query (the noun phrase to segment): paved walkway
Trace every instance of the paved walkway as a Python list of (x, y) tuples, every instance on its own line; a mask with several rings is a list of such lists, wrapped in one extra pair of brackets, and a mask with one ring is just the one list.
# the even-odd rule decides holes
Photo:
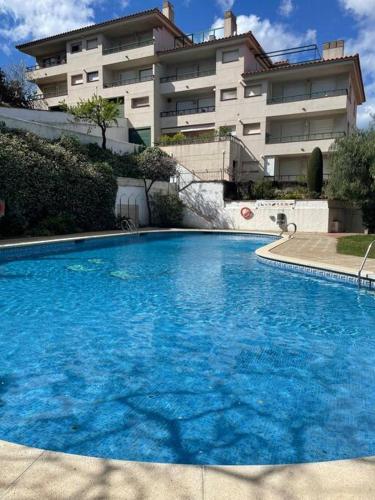
[[(362, 262), (362, 258), (354, 256), (338, 254), (336, 251), (337, 238), (341, 235), (329, 235), (317, 233), (298, 233), (295, 237), (286, 241), (282, 244), (271, 250), (271, 253), (287, 257), (291, 259), (306, 260), (319, 264), (328, 265), (329, 267), (344, 268), (357, 274)], [(375, 259), (368, 259), (365, 270), (375, 274)]]

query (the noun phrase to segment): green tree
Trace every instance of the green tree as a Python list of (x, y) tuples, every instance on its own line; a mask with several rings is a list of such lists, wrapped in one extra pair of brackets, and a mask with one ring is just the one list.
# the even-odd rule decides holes
[(316, 193), (320, 195), (322, 191), (323, 183), (323, 158), (321, 150), (318, 147), (313, 150), (311, 154), (308, 162), (307, 175), (307, 181), (308, 189), (310, 193)]
[(346, 200), (357, 206), (360, 206), (363, 212), (365, 225), (370, 231), (374, 231), (375, 227), (375, 206), (374, 202), (375, 196), (375, 129), (357, 131), (349, 136), (343, 138), (337, 139), (332, 147), (332, 153), (330, 163), (331, 174), (327, 188), (327, 193), (330, 199)]
[(150, 191), (153, 185), (157, 181), (169, 181), (176, 173), (176, 161), (160, 149), (156, 147), (149, 147), (139, 154), (138, 159), (138, 166), (140, 174), (143, 179), (144, 183), (147, 207), (148, 211), (148, 225), (152, 224), (152, 216), (150, 198)]
[(26, 108), (30, 107), (31, 102), (31, 98), (35, 93), (36, 86), (28, 81), (26, 77), (26, 68), (23, 62), (19, 63), (16, 63), (8, 67), (4, 70), (0, 68), (0, 105), (5, 104), (14, 107), (19, 107)]
[(102, 149), (106, 149), (107, 140), (106, 135), (107, 129), (112, 126), (118, 124), (117, 118), (119, 117), (119, 110), (116, 104), (107, 100), (100, 96), (94, 95), (93, 97), (86, 100), (81, 99), (76, 105), (64, 105), (65, 110), (72, 115), (76, 121), (83, 122), (100, 127), (102, 138)]

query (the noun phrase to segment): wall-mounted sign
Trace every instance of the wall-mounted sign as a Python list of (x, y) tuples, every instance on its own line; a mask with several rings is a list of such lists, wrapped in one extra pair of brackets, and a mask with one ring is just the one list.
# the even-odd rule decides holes
[(276, 209), (283, 208), (295, 208), (295, 204), (296, 204), (295, 200), (257, 200), (256, 203), (256, 208), (278, 208)]
[(4, 216), (5, 214), (5, 201), (0, 199), (0, 217)]

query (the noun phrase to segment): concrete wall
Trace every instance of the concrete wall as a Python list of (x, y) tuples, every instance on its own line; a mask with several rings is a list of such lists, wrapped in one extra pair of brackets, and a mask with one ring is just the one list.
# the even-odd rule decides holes
[[(286, 215), (286, 223), (296, 223), (299, 232), (330, 232), (334, 231), (333, 222), (338, 220), (341, 224), (339, 230), (347, 232), (363, 232), (361, 213), (359, 209), (352, 209), (341, 203), (324, 200), (270, 200), (225, 202), (223, 198), (224, 186), (222, 182), (195, 182), (179, 194), (187, 206), (185, 212), (184, 223), (187, 227), (202, 228), (227, 228), (243, 230), (264, 231), (281, 231), (277, 221), (277, 214), (282, 213)], [(253, 214), (251, 219), (247, 220), (240, 214), (243, 207), (249, 207)]]
[[(115, 211), (117, 215), (128, 216), (132, 217), (134, 210), (134, 205), (138, 206), (137, 212), (139, 217), (139, 225), (144, 226), (148, 224), (148, 216), (144, 183), (142, 179), (125, 178), (121, 177), (117, 179), (118, 185), (118, 189), (117, 193)], [(176, 193), (177, 189), (175, 184), (166, 182), (155, 182), (150, 191), (150, 195), (158, 193), (163, 194)]]
[[(96, 143), (101, 145), (101, 133), (99, 127), (91, 127), (87, 124), (79, 123), (73, 123), (71, 117), (65, 113), (18, 109), (14, 108), (6, 108), (0, 107), (0, 121), (3, 121), (8, 127), (25, 130), (36, 134), (44, 138), (53, 140), (61, 137), (64, 133), (75, 137), (84, 143)], [(107, 136), (107, 147), (113, 151), (119, 153), (131, 153), (136, 150), (136, 146), (126, 141), (123, 137), (126, 133), (126, 120), (123, 120), (119, 126), (108, 129)]]

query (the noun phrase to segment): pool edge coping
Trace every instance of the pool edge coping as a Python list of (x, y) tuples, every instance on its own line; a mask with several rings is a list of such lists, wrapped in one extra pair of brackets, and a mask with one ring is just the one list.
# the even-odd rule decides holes
[[(336, 265), (304, 259), (282, 255), (272, 252), (272, 251), (291, 240), (288, 236), (284, 236), (279, 239), (257, 249), (255, 253), (259, 259), (271, 263), (289, 266), (290, 269), (301, 270), (307, 274), (313, 270), (316, 271), (316, 275), (326, 276), (330, 273), (331, 277), (342, 278), (347, 278), (347, 281), (356, 283), (358, 280), (358, 271), (354, 270), (354, 268)], [(375, 278), (372, 277), (373, 273), (372, 272), (370, 277), (368, 273), (361, 276), (361, 280), (367, 282), (367, 285), (371, 287), (375, 286)]]

